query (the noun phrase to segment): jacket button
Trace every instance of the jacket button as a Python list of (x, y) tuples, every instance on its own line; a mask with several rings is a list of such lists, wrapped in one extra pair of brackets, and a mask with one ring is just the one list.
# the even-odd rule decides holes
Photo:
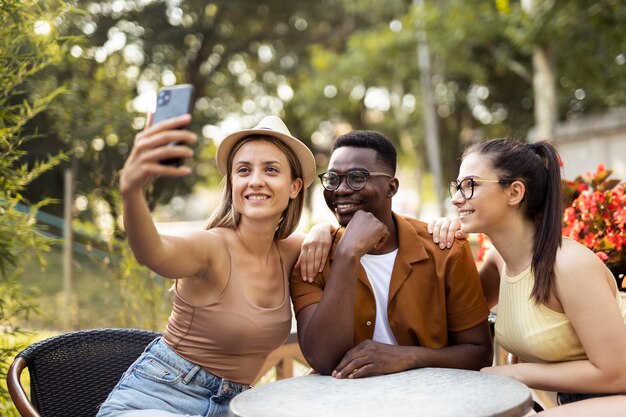
[(368, 320), (366, 323), (367, 326), (371, 326), (372, 322)]

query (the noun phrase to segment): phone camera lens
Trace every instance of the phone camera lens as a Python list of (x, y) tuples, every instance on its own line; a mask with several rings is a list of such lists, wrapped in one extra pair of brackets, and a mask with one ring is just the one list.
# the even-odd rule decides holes
[(170, 92), (166, 91), (163, 91), (159, 93), (157, 99), (157, 103), (160, 107), (161, 106), (169, 102), (171, 97), (171, 96)]

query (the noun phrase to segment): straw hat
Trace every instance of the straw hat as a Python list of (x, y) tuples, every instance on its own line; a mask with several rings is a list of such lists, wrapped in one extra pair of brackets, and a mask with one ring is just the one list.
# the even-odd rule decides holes
[(227, 167), (228, 159), (232, 149), (237, 143), (241, 139), (248, 136), (257, 135), (269, 136), (279, 140), (288, 146), (294, 153), (300, 162), (303, 173), (303, 178), (304, 186), (307, 187), (313, 182), (316, 172), (316, 166), (314, 157), (309, 148), (296, 138), (292, 136), (283, 121), (277, 116), (270, 115), (263, 118), (254, 128), (237, 131), (225, 137), (218, 147), (216, 157), (218, 169), (221, 174), (225, 176), (227, 173)]

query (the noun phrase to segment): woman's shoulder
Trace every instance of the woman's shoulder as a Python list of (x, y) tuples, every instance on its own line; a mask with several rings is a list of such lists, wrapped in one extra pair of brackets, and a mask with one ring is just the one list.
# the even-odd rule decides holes
[(583, 282), (589, 281), (591, 277), (603, 277), (608, 270), (604, 264), (593, 251), (578, 242), (568, 238), (563, 238), (561, 247), (557, 253), (555, 267), (555, 271), (557, 278), (557, 282), (565, 278), (570, 283), (574, 283), (580, 280)]
[(183, 235), (184, 238), (189, 240), (196, 241), (200, 240), (204, 242), (223, 242), (227, 237), (230, 229), (218, 227), (216, 228), (196, 230)]
[(296, 231), (287, 237), (281, 240), (277, 240), (277, 246), (280, 252), (281, 256), (287, 260), (289, 264), (293, 264), (298, 257), (299, 256), (303, 240), (307, 236), (302, 233)]
[(602, 262), (593, 251), (575, 240), (565, 237), (563, 237), (560, 249), (558, 251), (556, 260), (559, 267), (576, 269), (582, 265), (587, 266), (603, 266)]
[(598, 303), (603, 303), (610, 297), (614, 297), (617, 290), (613, 276), (601, 259), (592, 251), (580, 243), (568, 238), (564, 238), (560, 249), (557, 253), (557, 257), (555, 265), (555, 293), (562, 307), (568, 316), (585, 311), (589, 308), (596, 309), (603, 307)]
[(225, 227), (215, 227), (208, 229), (202, 230), (201, 233), (204, 233), (208, 239), (225, 240), (236, 235), (234, 229), (229, 228)]
[(227, 243), (232, 230), (225, 228), (213, 228), (211, 229), (206, 229), (195, 231), (185, 236), (186, 239), (196, 248), (197, 248), (210, 257), (215, 256), (223, 256), (223, 250), (227, 250)]

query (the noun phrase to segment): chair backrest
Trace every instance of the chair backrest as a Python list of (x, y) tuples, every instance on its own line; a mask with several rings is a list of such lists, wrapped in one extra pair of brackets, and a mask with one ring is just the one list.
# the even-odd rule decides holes
[(161, 334), (149, 331), (132, 329), (96, 329), (72, 332), (50, 338), (30, 346), (17, 355), (16, 360), (23, 357), (29, 370), (31, 381), (31, 402), (43, 417), (92, 417), (96, 415), (98, 408), (130, 365), (136, 360), (150, 342)]

